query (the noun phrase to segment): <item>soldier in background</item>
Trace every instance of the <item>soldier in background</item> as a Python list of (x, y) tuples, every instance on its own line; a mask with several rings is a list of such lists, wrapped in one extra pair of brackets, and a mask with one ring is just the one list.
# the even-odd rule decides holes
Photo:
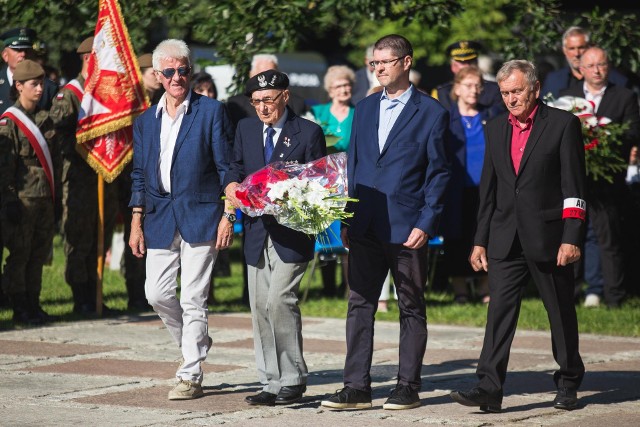
[[(460, 69), (465, 68), (471, 65), (478, 65), (478, 57), (481, 46), (479, 43), (472, 41), (461, 41), (450, 44), (447, 48), (447, 53), (450, 58), (450, 69), (454, 77)], [(504, 110), (504, 106), (497, 83), (483, 78), (482, 83), (483, 89), (478, 99), (478, 104), (484, 107), (496, 107)], [(453, 86), (453, 80), (434, 88), (431, 95), (436, 99), (449, 111), (455, 103), (451, 97), (451, 93)]]
[(10, 96), (16, 100), (15, 104), (6, 110), (0, 119), (0, 191), (2, 195), (1, 212), (1, 224), (6, 246), (9, 252), (6, 262), (3, 287), (13, 307), (13, 321), (17, 323), (38, 324), (58, 320), (55, 316), (48, 315), (40, 306), (43, 266), (51, 250), (55, 228), (54, 224), (59, 211), (61, 159), (59, 146), (54, 126), (46, 111), (39, 109), (38, 103), (44, 91), (44, 69), (34, 61), (24, 60), (18, 63), (12, 73), (13, 81)]
[[(66, 260), (65, 271), (65, 280), (72, 289), (74, 305), (74, 314), (91, 315), (96, 313), (97, 247), (98, 196), (97, 191), (97, 174), (76, 150), (76, 131), (81, 101), (87, 76), (88, 65), (93, 43), (93, 37), (89, 37), (82, 42), (77, 49), (82, 61), (82, 68), (80, 74), (61, 89), (54, 100), (50, 115), (60, 136), (63, 159), (62, 189), (63, 199), (63, 210), (61, 230), (63, 235)], [(105, 208), (104, 231), (105, 253), (110, 243), (117, 211), (117, 187), (113, 184), (104, 184), (104, 204)]]

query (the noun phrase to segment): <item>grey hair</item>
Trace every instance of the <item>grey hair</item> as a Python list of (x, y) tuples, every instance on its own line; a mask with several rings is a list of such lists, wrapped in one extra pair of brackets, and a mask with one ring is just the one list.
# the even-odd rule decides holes
[(538, 81), (536, 68), (534, 64), (526, 60), (510, 60), (512, 61), (505, 62), (497, 73), (496, 78), (497, 82), (500, 83), (510, 77), (513, 72), (517, 70), (523, 73), (529, 85), (530, 89), (534, 90), (537, 82)]
[(251, 68), (251, 70), (255, 70), (258, 63), (261, 62), (271, 62), (275, 64), (277, 70), (278, 64), (278, 59), (276, 55), (272, 54), (257, 54), (252, 57)]
[(573, 36), (581, 35), (585, 37), (585, 41), (588, 45), (589, 44), (590, 38), (590, 32), (583, 28), (578, 26), (572, 26), (566, 30), (563, 34), (562, 38), (562, 42), (563, 48), (566, 44), (566, 39)]
[(336, 65), (328, 68), (324, 77), (324, 88), (328, 93), (332, 85), (335, 80), (344, 79), (348, 80), (352, 85), (355, 81), (355, 74), (349, 67), (342, 65)]
[(167, 39), (158, 44), (158, 45), (154, 50), (152, 54), (152, 65), (155, 70), (160, 70), (161, 65), (160, 64), (161, 61), (169, 58), (178, 59), (186, 59), (188, 65), (190, 66), (190, 50), (184, 41), (176, 39)]

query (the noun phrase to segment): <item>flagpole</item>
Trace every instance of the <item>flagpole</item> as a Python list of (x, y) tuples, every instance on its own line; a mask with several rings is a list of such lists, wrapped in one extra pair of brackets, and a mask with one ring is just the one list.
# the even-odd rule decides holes
[(96, 313), (98, 317), (102, 317), (103, 299), (103, 285), (104, 257), (104, 181), (101, 174), (97, 174), (98, 178), (98, 210), (97, 233), (97, 270), (96, 293)]

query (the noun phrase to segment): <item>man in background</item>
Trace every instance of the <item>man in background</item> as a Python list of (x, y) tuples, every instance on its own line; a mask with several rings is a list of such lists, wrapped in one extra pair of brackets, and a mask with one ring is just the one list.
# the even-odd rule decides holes
[[(586, 29), (576, 26), (572, 26), (566, 30), (562, 37), (562, 51), (566, 59), (567, 65), (561, 69), (549, 72), (546, 77), (543, 83), (541, 93), (542, 98), (550, 94), (556, 99), (562, 95), (561, 92), (567, 89), (573, 90), (582, 88), (584, 77), (580, 69), (580, 61), (582, 54), (586, 51), (590, 44), (590, 34)], [(628, 83), (628, 78), (612, 68), (609, 73), (609, 81), (621, 87), (626, 87)]]

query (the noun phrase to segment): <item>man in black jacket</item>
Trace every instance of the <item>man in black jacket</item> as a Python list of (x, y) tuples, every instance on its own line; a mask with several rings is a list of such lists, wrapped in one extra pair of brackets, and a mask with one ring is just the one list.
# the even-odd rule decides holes
[(572, 264), (580, 258), (585, 214), (585, 163), (580, 121), (574, 114), (546, 106), (539, 101), (540, 86), (534, 65), (524, 59), (506, 62), (497, 74), (501, 94), (509, 112), (498, 116), (487, 124), (485, 157), (481, 179), (477, 230), (470, 262), (475, 271), (488, 271), (491, 301), (489, 305), (483, 347), (477, 369), (479, 381), (476, 387), (467, 391), (453, 391), (450, 396), (460, 404), (479, 407), (484, 412), (500, 412), (510, 349), (516, 328), (522, 296), (530, 277), (534, 279), (550, 320), (553, 356), (560, 367), (553, 376), (558, 391), (553, 406), (559, 409), (573, 409), (577, 407), (577, 391), (584, 374), (584, 366), (578, 350), (578, 325), (573, 301), (574, 279)]

